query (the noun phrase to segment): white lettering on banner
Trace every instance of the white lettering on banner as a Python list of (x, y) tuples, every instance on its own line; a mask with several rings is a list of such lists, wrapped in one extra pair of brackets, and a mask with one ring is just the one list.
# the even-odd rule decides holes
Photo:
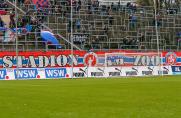
[(88, 39), (89, 35), (90, 34), (73, 34), (73, 36), (72, 37), (74, 42), (76, 43), (77, 42), (82, 43), (86, 41)]
[(47, 70), (47, 72), (46, 70), (47, 76), (52, 77), (60, 77), (64, 76), (64, 72), (65, 74), (64, 70)]
[[(18, 56), (18, 62), (17, 60), (18, 64), (18, 68), (19, 66), (20, 68), (24, 66), (23, 65), (22, 60), (25, 59), (24, 57), (20, 56)], [(16, 57), (14, 57), (14, 60), (16, 60)]]
[(175, 71), (177, 72), (181, 72), (181, 71), (180, 67), (175, 67)]
[(45, 72), (45, 77), (48, 78), (62, 78), (66, 77), (67, 73), (67, 69), (65, 68), (45, 68), (44, 72), (45, 70), (44, 74)]
[(69, 65), (73, 65), (72, 64), (72, 60), (74, 65), (78, 65), (78, 60), (77, 62), (78, 55), (72, 55), (74, 56), (70, 55), (68, 57), (71, 61), (69, 61)]
[(34, 70), (18, 70), (20, 71), (16, 71), (17, 77), (24, 78), (30, 78), (35, 77), (36, 73), (36, 71)]
[(49, 61), (48, 57), (44, 56), (39, 56), (39, 67), (47, 67), (49, 63)]
[(57, 58), (57, 64), (60, 66), (65, 66), (66, 65), (68, 61), (66, 56), (64, 55), (59, 55)]
[[(54, 67), (56, 66), (55, 61), (55, 55), (51, 55), (53, 56), (50, 56), (50, 63), (51, 65), (49, 66)], [(46, 66), (45, 65), (45, 67), (46, 67)]]
[[(58, 57), (52, 56), (49, 57), (45, 56), (38, 56), (36, 59), (34, 56), (30, 56), (26, 58), (24, 57), (26, 56), (18, 56), (18, 60), (17, 62), (18, 62), (17, 66), (21, 68), (24, 67), (29, 67), (34, 68), (38, 67), (41, 68), (51, 66), (51, 67), (55, 67), (57, 65), (61, 67), (66, 66), (67, 64), (71, 65), (73, 60), (73, 63), (75, 66), (78, 65), (78, 55), (70, 56), (72, 55), (65, 56), (67, 55), (59, 55)], [(5, 56), (1, 59), (3, 60), (3, 67), (6, 68), (10, 68), (16, 65), (16, 59), (17, 57), (15, 56)]]
[(36, 65), (35, 60), (33, 56), (29, 56), (28, 62), (27, 65), (31, 67), (36, 67)]
[(3, 59), (3, 67), (8, 68), (9, 68), (13, 66), (12, 59), (14, 57), (10, 56), (4, 56)]
[(140, 65), (147, 66), (151, 65), (154, 66), (158, 66), (159, 65), (161, 61), (160, 62), (160, 57), (158, 56), (144, 56), (138, 55), (140, 56), (134, 56), (135, 59), (134, 64), (136, 66)]

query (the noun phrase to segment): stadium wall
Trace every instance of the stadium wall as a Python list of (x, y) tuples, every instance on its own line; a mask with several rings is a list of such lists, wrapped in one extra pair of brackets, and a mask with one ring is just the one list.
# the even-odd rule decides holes
[[(162, 52), (159, 54), (155, 52), (145, 52), (123, 51), (122, 50), (106, 51), (89, 52), (85, 51), (74, 51), (73, 58), (71, 54), (71, 50), (63, 50), (61, 51), (35, 52), (19, 52), (18, 57), (16, 56), (16, 52), (0, 52), (0, 80), (5, 80), (28, 79), (55, 79), (68, 78), (97, 77), (114, 77), (137, 76), (144, 76), (165, 75), (177, 75), (181, 74), (181, 52)], [(71, 67), (73, 62), (73, 68)]]

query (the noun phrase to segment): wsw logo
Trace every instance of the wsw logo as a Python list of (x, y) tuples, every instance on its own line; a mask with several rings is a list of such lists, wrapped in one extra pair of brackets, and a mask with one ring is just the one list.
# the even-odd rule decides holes
[(168, 65), (172, 65), (176, 64), (177, 60), (177, 56), (174, 52), (170, 52), (166, 54), (165, 59), (166, 57), (166, 62)]
[(97, 54), (93, 53), (95, 52), (89, 52), (91, 53), (87, 53), (84, 57), (84, 62), (85, 66), (91, 67), (92, 66), (96, 66), (98, 61), (96, 60), (98, 59)]

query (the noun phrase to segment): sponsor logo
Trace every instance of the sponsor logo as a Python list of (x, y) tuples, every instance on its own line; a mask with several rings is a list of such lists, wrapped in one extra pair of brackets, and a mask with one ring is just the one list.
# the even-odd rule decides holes
[(135, 71), (127, 71), (126, 74), (126, 76), (133, 76), (137, 75), (137, 72)]
[(138, 69), (137, 69), (133, 67), (132, 66), (132, 71), (126, 71), (126, 76), (134, 76), (138, 75)]
[(169, 73), (169, 69), (165, 67), (163, 67), (163, 69), (158, 71), (158, 74), (161, 75), (168, 75)]
[(98, 68), (96, 69), (101, 72), (91, 72), (91, 76), (94, 77), (103, 77), (105, 73), (104, 74), (104, 69)]
[(93, 66), (97, 66), (96, 65), (98, 61), (96, 60), (98, 59), (97, 54), (93, 53), (95, 52), (89, 52), (91, 53), (87, 53), (84, 57), (84, 62), (85, 66), (89, 66), (89, 67)]
[(109, 76), (114, 77), (121, 76), (120, 72), (109, 72)]
[(87, 69), (86, 67), (85, 70), (81, 68), (79, 68), (79, 72), (74, 72), (73, 75), (75, 77), (86, 77), (87, 73), (86, 71)]
[(161, 75), (167, 75), (169, 73), (166, 71), (160, 71), (162, 70), (158, 71), (158, 74)]
[(46, 69), (45, 70), (45, 74), (46, 78), (59, 78), (66, 77), (67, 72), (66, 69), (67, 68), (48, 68)]
[(101, 72), (91, 72), (91, 76), (94, 77), (103, 77), (105, 75)]
[(170, 52), (168, 53), (167, 53), (165, 57), (166, 57), (166, 62), (168, 65), (172, 65), (176, 64), (177, 60), (177, 56), (174, 52)]
[(121, 76), (122, 72), (121, 73), (121, 69), (117, 68), (114, 69), (117, 70), (113, 72), (109, 72), (109, 76), (112, 77), (117, 77)]
[(153, 75), (153, 68), (149, 67), (148, 66), (148, 71), (142, 71), (142, 75)]
[(14, 71), (15, 79), (30, 79), (37, 78), (38, 74), (38, 73), (37, 69), (15, 69)]
[(132, 65), (139, 66), (155, 66), (159, 65), (161, 61), (159, 56), (154, 55), (148, 56), (149, 55), (145, 56), (144, 56), (139, 55), (134, 57), (135, 59), (134, 64)]
[(134, 68), (133, 66), (132, 69), (132, 70), (136, 71), (138, 74), (138, 69)]
[(172, 71), (175, 72), (181, 72), (181, 66), (172, 66)]

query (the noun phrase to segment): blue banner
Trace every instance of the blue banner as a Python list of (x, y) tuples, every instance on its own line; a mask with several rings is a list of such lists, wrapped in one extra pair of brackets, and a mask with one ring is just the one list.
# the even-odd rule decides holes
[(67, 72), (66, 68), (49, 68), (45, 69), (45, 74), (46, 78), (61, 78), (66, 77)]
[(172, 70), (173, 74), (178, 75), (180, 75), (181, 73), (181, 66), (172, 66)]
[(14, 71), (15, 79), (33, 79), (37, 78), (38, 73), (37, 69), (15, 69)]

